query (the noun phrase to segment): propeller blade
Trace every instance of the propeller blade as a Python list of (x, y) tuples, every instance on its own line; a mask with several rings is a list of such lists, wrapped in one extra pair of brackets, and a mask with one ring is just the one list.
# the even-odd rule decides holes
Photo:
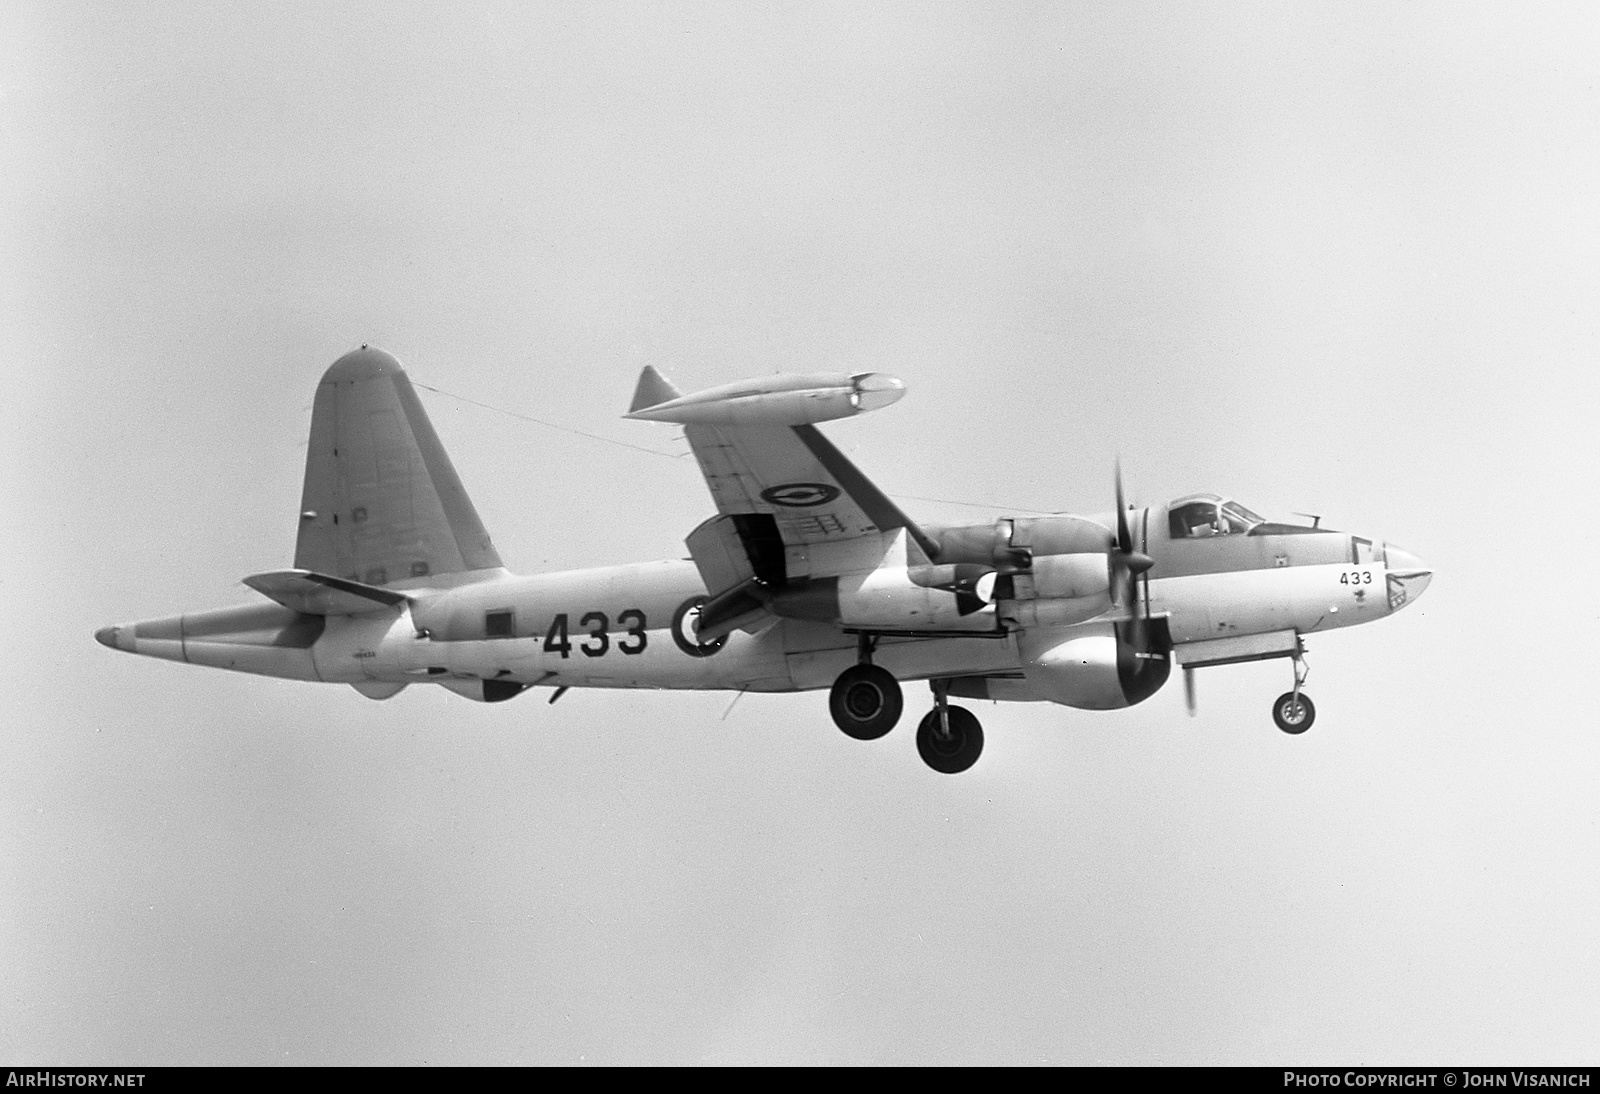
[(1195, 669), (1186, 666), (1183, 670), (1185, 701), (1188, 714), (1191, 718), (1197, 715), (1197, 700), (1195, 678)]
[(1114, 487), (1117, 511), (1116, 516), (1118, 591), (1119, 599), (1130, 613), (1130, 640), (1136, 649), (1144, 651), (1146, 642), (1148, 603), (1140, 604), (1140, 577), (1154, 565), (1154, 560), (1147, 555), (1135, 550), (1128, 518), (1119, 456), (1114, 462)]
[(1116, 529), (1118, 550), (1125, 556), (1132, 554), (1132, 543), (1130, 530), (1128, 525), (1119, 456), (1115, 462), (1115, 489), (1117, 525)]

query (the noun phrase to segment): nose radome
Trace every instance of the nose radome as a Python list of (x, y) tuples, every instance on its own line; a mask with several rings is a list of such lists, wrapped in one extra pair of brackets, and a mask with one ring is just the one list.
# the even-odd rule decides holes
[(1395, 546), (1385, 544), (1385, 555), (1387, 563), (1390, 606), (1391, 611), (1397, 610), (1418, 598), (1426, 589), (1431, 581), (1433, 571), (1416, 556)]

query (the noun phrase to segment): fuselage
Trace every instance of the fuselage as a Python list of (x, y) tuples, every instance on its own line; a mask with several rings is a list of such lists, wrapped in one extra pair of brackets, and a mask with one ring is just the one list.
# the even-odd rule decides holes
[[(275, 604), (255, 604), (106, 628), (97, 635), (104, 644), (144, 655), (265, 675), (350, 684), (381, 698), (410, 683), (435, 682), (482, 700), (508, 699), (528, 686), (786, 691), (825, 688), (858, 659), (858, 636), (837, 626), (800, 619), (775, 619), (703, 645), (696, 639), (693, 619), (708, 593), (697, 567), (686, 559), (523, 576), (496, 569), (455, 574), (444, 584), (422, 578), (392, 584), (411, 599), (393, 608), (351, 615), (306, 615)], [(1130, 512), (1142, 550), (1154, 561), (1139, 587), (1145, 610), (1180, 657), (1215, 651), (1214, 662), (1249, 659), (1249, 640), (1259, 636), (1308, 634), (1368, 622), (1395, 612), (1420, 593), (1428, 578), (1416, 558), (1378, 541), (1333, 531), (1268, 525), (1249, 532), (1183, 537), (1167, 506)], [(1004, 602), (992, 607), (993, 628), (957, 635), (883, 635), (875, 645), (874, 661), (902, 680), (994, 677), (983, 697), (1050, 700), (1092, 707), (1126, 705), (1087, 694), (1042, 692), (1025, 674), (1052, 650), (1073, 650), (1130, 617), (1130, 605), (1116, 604), (1071, 624), (1007, 627)]]
[(391, 354), (363, 345), (325, 370), (314, 398), (292, 567), (249, 574), (242, 582), (269, 601), (102, 628), (95, 637), (106, 646), (157, 658), (291, 679), (346, 684), (370, 699), (388, 699), (412, 684), (430, 683), (479, 702), (501, 702), (533, 689), (622, 688), (783, 692), (828, 689), (828, 715), (847, 737), (870, 742), (891, 731), (905, 711), (904, 681), (927, 681), (932, 705), (914, 731), (919, 756), (936, 773), (968, 771), (984, 749), (981, 722), (953, 699), (1048, 702), (1085, 710), (1121, 709), (1149, 699), (1181, 666), (1192, 712), (1197, 669), (1272, 658), (1292, 658), (1295, 687), (1273, 702), (1273, 720), (1288, 734), (1309, 729), (1316, 709), (1304, 692), (1304, 635), (1380, 619), (1416, 599), (1431, 576), (1416, 558), (1381, 542), (1311, 526), (1275, 524), (1216, 494), (1198, 494), (1145, 510), (1125, 506), (1119, 470), (1110, 515), (1004, 516), (982, 524), (932, 525), (914, 521), (814, 425), (895, 403), (905, 389), (897, 379), (874, 373), (755, 378), (685, 396), (649, 365), (641, 372), (627, 416), (681, 425), (716, 510), (685, 535), (688, 558), (525, 576), (507, 570), (403, 369)]

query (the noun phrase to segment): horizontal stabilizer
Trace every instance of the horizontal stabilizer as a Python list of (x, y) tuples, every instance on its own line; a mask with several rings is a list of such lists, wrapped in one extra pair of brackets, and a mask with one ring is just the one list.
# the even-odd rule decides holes
[(680, 392), (651, 365), (646, 365), (640, 375), (629, 409), (631, 414), (680, 397)]
[(295, 611), (312, 615), (345, 615), (365, 613), (402, 604), (411, 598), (393, 590), (305, 570), (282, 570), (253, 575), (243, 579), (243, 583), (275, 601)]

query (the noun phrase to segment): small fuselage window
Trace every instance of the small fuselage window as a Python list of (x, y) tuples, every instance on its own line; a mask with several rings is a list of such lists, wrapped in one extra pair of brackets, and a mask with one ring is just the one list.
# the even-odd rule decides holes
[(493, 610), (485, 613), (485, 636), (490, 639), (514, 637), (514, 613), (510, 610)]

